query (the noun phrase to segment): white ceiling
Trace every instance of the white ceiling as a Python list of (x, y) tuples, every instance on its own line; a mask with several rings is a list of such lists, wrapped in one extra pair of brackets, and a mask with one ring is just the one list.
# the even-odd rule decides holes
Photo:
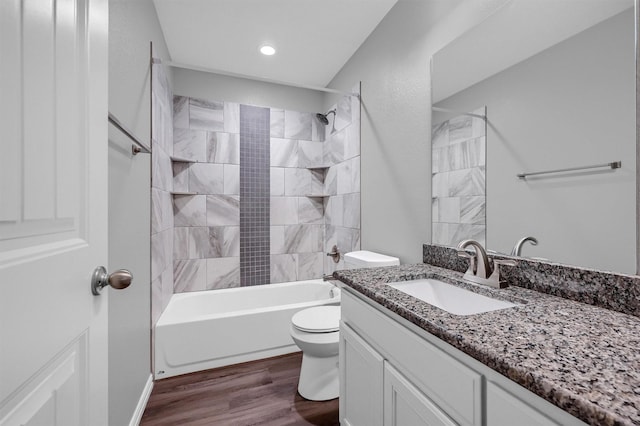
[[(366, 39), (398, 0), (154, 0), (159, 20), (173, 63), (227, 74), (280, 82), (301, 86), (326, 87), (333, 78)], [(260, 54), (258, 48), (264, 44), (272, 44), (278, 52), (270, 57)]]

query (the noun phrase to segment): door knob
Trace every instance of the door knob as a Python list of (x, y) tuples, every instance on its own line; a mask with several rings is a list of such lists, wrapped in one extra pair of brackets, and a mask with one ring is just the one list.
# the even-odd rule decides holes
[(102, 266), (98, 266), (93, 273), (91, 283), (91, 290), (94, 295), (100, 295), (101, 290), (108, 285), (118, 290), (127, 288), (131, 283), (133, 279), (131, 272), (125, 269), (120, 269), (110, 274), (107, 274), (106, 268)]

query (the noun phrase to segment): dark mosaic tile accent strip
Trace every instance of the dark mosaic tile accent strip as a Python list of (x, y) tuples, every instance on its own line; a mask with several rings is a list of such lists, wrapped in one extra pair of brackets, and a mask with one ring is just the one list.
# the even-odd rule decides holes
[[(640, 420), (640, 337), (640, 318), (516, 286), (496, 289), (463, 282), (462, 273), (425, 264), (337, 271), (332, 275), (352, 289), (411, 322), (590, 425), (640, 425)], [(435, 278), (495, 298), (523, 304), (512, 308), (468, 316), (453, 315), (390, 287), (384, 283), (418, 278)]]
[[(509, 284), (608, 309), (640, 317), (640, 277), (566, 265), (511, 256), (497, 255), (497, 258), (515, 259), (518, 263), (516, 267), (501, 266), (501, 276)], [(443, 246), (423, 244), (423, 262), (432, 265), (460, 272), (467, 271), (468, 261), (458, 257), (455, 249)]]
[(270, 284), (270, 112), (269, 108), (240, 105), (240, 278), (241, 286), (248, 286)]

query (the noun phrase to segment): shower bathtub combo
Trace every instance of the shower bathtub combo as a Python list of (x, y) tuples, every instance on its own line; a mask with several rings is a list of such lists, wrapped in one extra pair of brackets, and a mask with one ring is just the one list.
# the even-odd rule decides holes
[(291, 317), (298, 311), (312, 307), (326, 305), (339, 305), (340, 299), (335, 284), (318, 279), (305, 281), (174, 294), (155, 326), (154, 375), (157, 379), (295, 352), (299, 350), (290, 334)]

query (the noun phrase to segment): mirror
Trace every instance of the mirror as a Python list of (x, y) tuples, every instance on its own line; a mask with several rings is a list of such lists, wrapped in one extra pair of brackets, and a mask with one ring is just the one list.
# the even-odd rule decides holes
[[(633, 0), (512, 0), (486, 20), (436, 53), (432, 59), (432, 243), (453, 246), (466, 237), (479, 240), (490, 250), (509, 255), (519, 239), (530, 236), (536, 238), (540, 244), (524, 243), (521, 255), (608, 271), (636, 274), (636, 156), (635, 33)], [(522, 178), (517, 175), (559, 170), (567, 171), (530, 175)], [(619, 160), (622, 168), (611, 168), (608, 164)]]

